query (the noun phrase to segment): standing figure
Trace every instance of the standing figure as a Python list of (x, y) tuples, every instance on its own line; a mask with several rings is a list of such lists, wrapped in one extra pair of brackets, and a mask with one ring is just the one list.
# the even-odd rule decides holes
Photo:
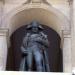
[[(22, 56), (22, 60), (21, 61), (19, 70), (22, 71), (33, 71), (33, 68), (35, 64), (35, 68), (36, 70), (35, 71), (45, 72), (49, 72), (50, 70), (49, 65), (47, 52), (46, 52), (48, 48), (49, 44), (48, 40), (47, 35), (46, 36), (43, 32), (43, 28), (38, 22), (34, 21), (29, 25), (28, 24), (27, 29), (28, 31), (26, 35), (23, 40), (21, 47)], [(33, 63), (33, 58), (35, 62), (36, 63)]]

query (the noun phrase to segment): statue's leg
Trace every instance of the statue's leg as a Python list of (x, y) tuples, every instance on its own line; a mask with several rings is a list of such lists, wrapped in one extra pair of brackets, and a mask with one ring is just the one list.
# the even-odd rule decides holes
[(42, 60), (42, 56), (40, 52), (38, 51), (34, 51), (34, 56), (36, 64), (36, 67), (37, 71), (43, 72), (41, 71), (43, 71)]
[(44, 51), (45, 58), (46, 70), (48, 72), (50, 72), (49, 63), (48, 59), (48, 55), (46, 51)]
[(19, 71), (25, 71), (26, 69), (25, 65), (27, 65), (25, 63), (26, 61), (24, 56), (21, 61)]
[(27, 57), (27, 61), (28, 71), (31, 71), (32, 69), (32, 54), (33, 53), (29, 52)]

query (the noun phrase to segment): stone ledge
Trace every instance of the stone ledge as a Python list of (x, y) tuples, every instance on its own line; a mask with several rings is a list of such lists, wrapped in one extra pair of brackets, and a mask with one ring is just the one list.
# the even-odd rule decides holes
[(52, 73), (48, 72), (26, 72), (14, 71), (0, 71), (0, 75), (72, 75), (72, 73), (54, 73), (50, 72)]
[(72, 68), (72, 73), (75, 74), (75, 67)]

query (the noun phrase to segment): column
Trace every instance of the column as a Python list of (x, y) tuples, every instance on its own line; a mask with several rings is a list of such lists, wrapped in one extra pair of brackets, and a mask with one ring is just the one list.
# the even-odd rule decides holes
[(8, 30), (2, 29), (0, 29), (0, 70), (5, 70), (6, 69), (6, 65), (7, 55), (7, 34)]
[(71, 36), (69, 34), (68, 36), (64, 36), (63, 45), (63, 71), (66, 72), (71, 72), (72, 70), (72, 63), (71, 59), (72, 61), (71, 54)]
[(73, 9), (71, 17), (72, 15), (72, 23), (73, 23), (71, 27), (72, 27), (72, 69), (74, 72), (75, 74), (75, 0), (73, 0), (73, 5), (72, 3)]
[(3, 3), (4, 2), (0, 1), (0, 28), (1, 26), (2, 21), (3, 9)]

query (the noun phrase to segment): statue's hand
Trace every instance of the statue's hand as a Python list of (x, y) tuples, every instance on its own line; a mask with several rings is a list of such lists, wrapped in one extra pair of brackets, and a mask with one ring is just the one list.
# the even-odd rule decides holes
[(22, 45), (21, 47), (21, 51), (23, 56), (27, 56), (28, 52)]
[(40, 32), (40, 34), (43, 39), (47, 39), (47, 35), (46, 35), (42, 32)]

